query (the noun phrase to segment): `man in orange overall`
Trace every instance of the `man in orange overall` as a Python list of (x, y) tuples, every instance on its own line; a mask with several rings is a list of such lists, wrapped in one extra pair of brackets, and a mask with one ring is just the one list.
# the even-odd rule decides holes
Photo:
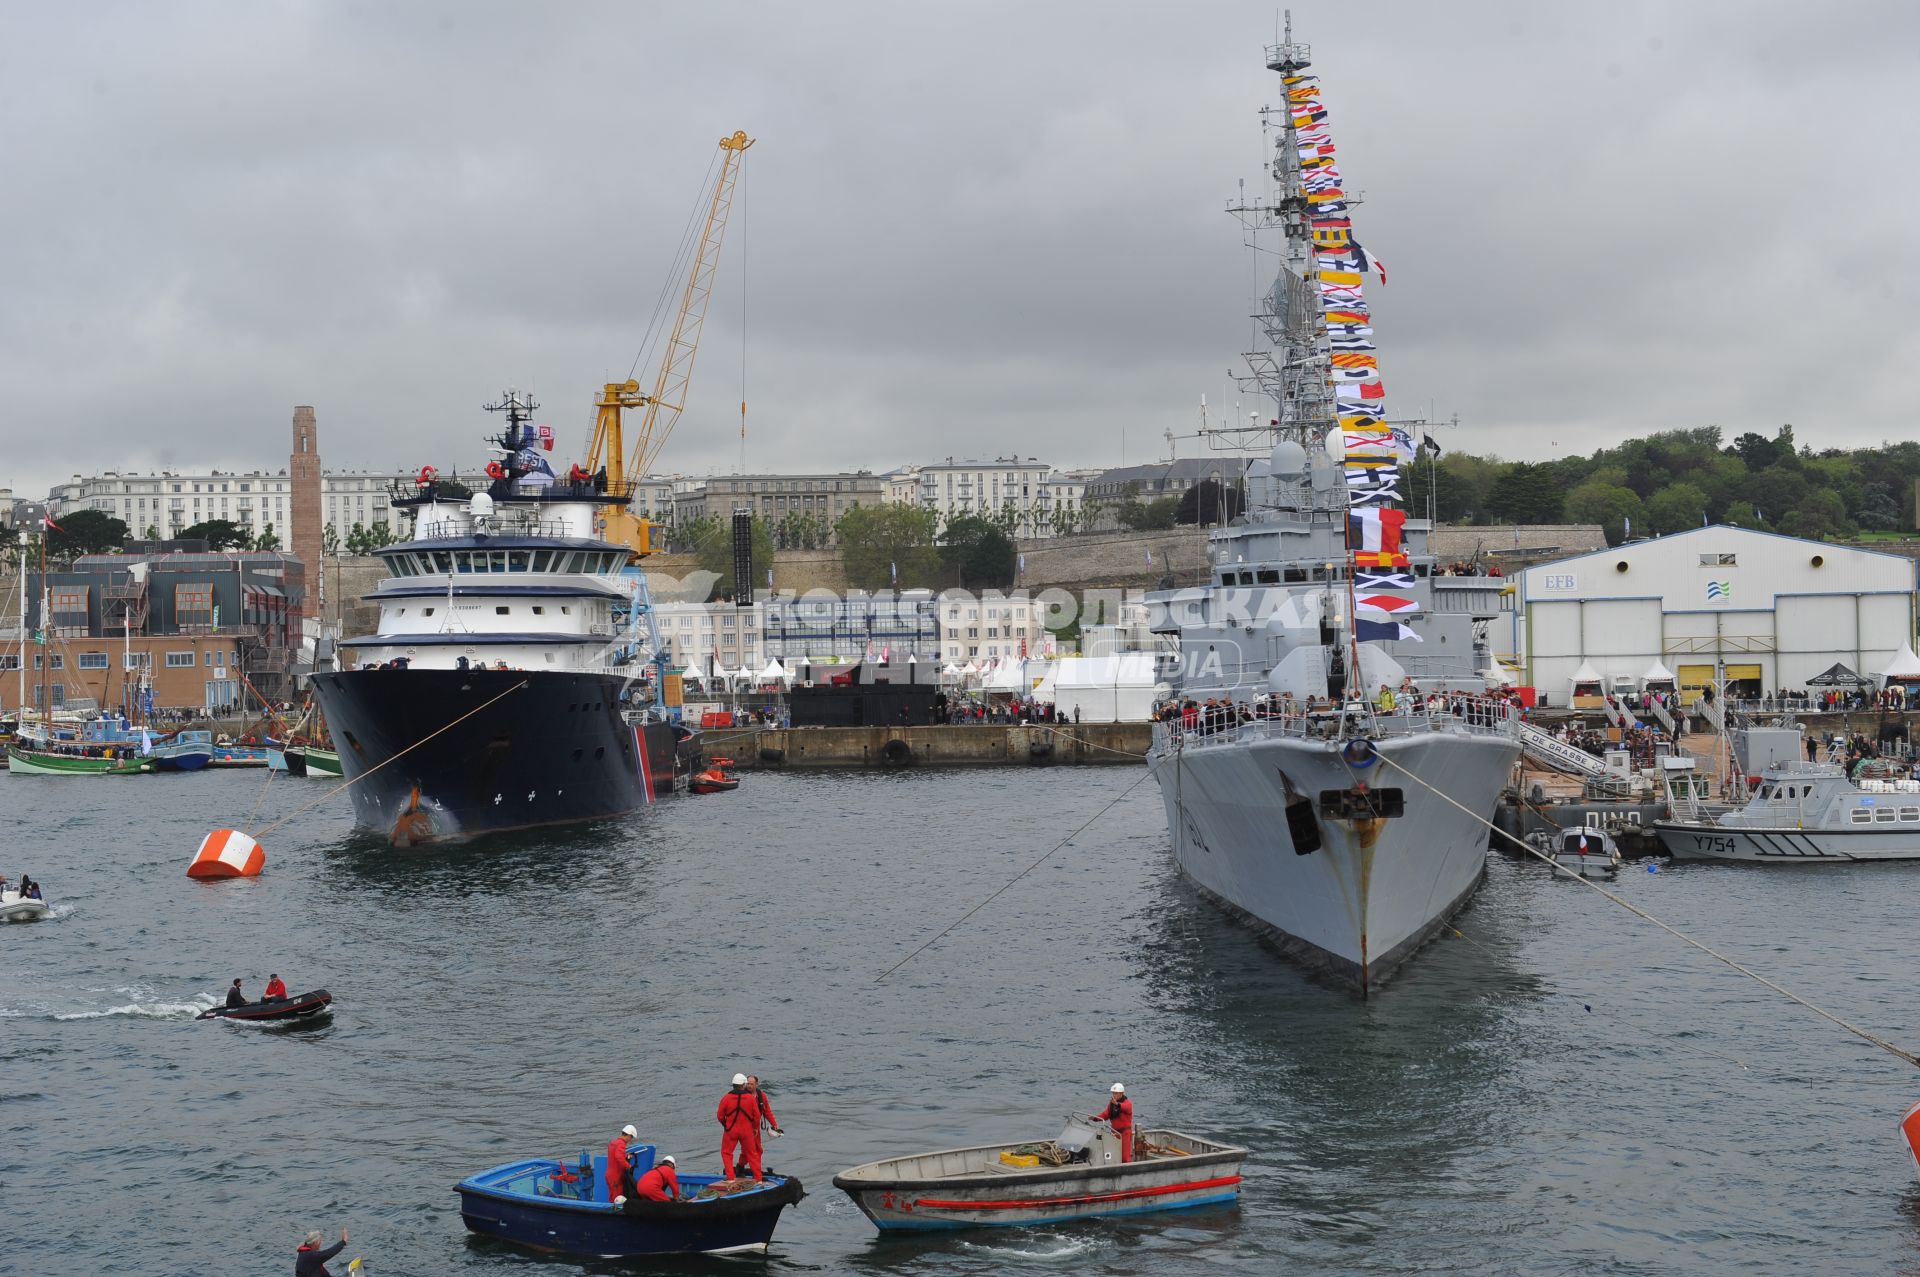
[(1091, 1120), (1105, 1120), (1120, 1140), (1122, 1161), (1129, 1162), (1133, 1159), (1133, 1111), (1130, 1099), (1126, 1096), (1124, 1085), (1116, 1082), (1110, 1089), (1110, 1103), (1103, 1112), (1090, 1116)]
[(721, 1151), (724, 1178), (735, 1177), (736, 1155), (744, 1152), (755, 1184), (763, 1181), (758, 1133), (760, 1111), (758, 1094), (748, 1089), (746, 1075), (737, 1073), (733, 1076), (731, 1089), (720, 1101), (715, 1115), (723, 1128)]
[(778, 1138), (785, 1133), (770, 1105), (770, 1099), (762, 1087), (758, 1075), (748, 1075), (747, 1091), (755, 1097), (759, 1112), (759, 1119), (754, 1130), (754, 1153), (753, 1164), (758, 1166), (764, 1163), (763, 1128), (769, 1129), (773, 1138)]
[(639, 1178), (636, 1187), (636, 1194), (642, 1199), (652, 1201), (676, 1201), (680, 1199), (680, 1187), (676, 1172), (677, 1161), (673, 1155), (664, 1155), (654, 1167)]
[(608, 1202), (617, 1202), (625, 1195), (627, 1179), (631, 1174), (632, 1164), (629, 1146), (637, 1137), (637, 1129), (628, 1123), (608, 1145), (606, 1168), (604, 1174)]

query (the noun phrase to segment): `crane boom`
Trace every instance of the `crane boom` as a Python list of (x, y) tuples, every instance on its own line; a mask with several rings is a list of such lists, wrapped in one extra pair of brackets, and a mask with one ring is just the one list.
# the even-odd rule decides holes
[[(647, 474), (657, 459), (684, 408), (744, 152), (755, 142), (741, 130), (719, 141), (724, 156), (709, 200), (707, 215), (651, 395), (642, 393), (637, 380), (606, 384), (597, 402), (596, 424), (586, 467), (591, 472), (604, 462), (610, 491), (624, 491), (628, 483)], [(638, 557), (658, 550), (653, 522), (624, 508), (612, 507), (606, 513), (606, 539), (627, 545)], [(629, 452), (623, 444), (623, 411), (635, 408), (645, 411)]]

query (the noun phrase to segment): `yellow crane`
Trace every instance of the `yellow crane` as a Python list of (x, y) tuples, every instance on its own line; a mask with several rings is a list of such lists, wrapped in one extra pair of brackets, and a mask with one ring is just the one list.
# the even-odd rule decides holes
[[(723, 152), (720, 170), (708, 204), (707, 216), (652, 392), (643, 393), (637, 380), (606, 384), (596, 403), (596, 423), (585, 469), (592, 472), (605, 463), (609, 491), (624, 492), (629, 482), (649, 473), (683, 409), (744, 151), (754, 143), (742, 130), (718, 142)], [(628, 508), (607, 507), (605, 539), (627, 545), (637, 558), (660, 550), (659, 525)], [(623, 444), (623, 411), (644, 409), (630, 452)]]

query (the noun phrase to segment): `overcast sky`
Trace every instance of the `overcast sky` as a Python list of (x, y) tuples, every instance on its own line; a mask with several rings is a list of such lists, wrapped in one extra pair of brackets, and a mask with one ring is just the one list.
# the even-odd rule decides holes
[[(742, 127), (754, 137), (687, 408), (664, 454), (664, 468), (694, 474), (737, 470), (744, 356), (748, 470), (841, 469), (1017, 452), (1071, 468), (1153, 460), (1196, 425), (1203, 393), (1216, 414), (1250, 409), (1230, 387), (1262, 277), (1224, 205), (1263, 170), (1258, 108), (1278, 96), (1261, 54), (1276, 32), (1273, 6), (1235, 3), (687, 4), (20, 3), (0, 3), (0, 409), (7, 446), (0, 484), (31, 495), (76, 471), (285, 465), (293, 405), (314, 404), (329, 468), (475, 466), (488, 402), (507, 384), (533, 388), (566, 453), (583, 450), (599, 384), (626, 378), (720, 137)], [(1461, 418), (1443, 442), (1515, 458), (1547, 458), (1656, 429), (1718, 424), (1730, 434), (1792, 422), (1801, 441), (1863, 444), (1910, 434), (1920, 330), (1916, 301), (1920, 10), (1912, 4), (1296, 4), (1295, 39), (1311, 43), (1364, 242), (1389, 265), (1390, 286), (1372, 290), (1383, 374), (1396, 413)]]

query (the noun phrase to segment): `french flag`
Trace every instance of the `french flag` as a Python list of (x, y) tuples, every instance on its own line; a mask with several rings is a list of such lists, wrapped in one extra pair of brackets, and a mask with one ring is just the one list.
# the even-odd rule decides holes
[(1381, 554), (1398, 554), (1402, 528), (1406, 518), (1405, 510), (1385, 508), (1366, 508), (1349, 511), (1348, 541), (1351, 548), (1364, 553)]

